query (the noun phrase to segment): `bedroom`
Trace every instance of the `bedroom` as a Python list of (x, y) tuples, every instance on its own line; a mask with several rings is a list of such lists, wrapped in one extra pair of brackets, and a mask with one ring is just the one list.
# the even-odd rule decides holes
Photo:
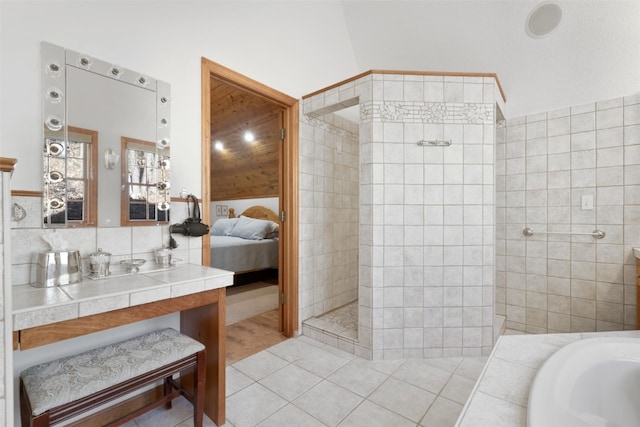
[(212, 77), (210, 87), (211, 122), (210, 189), (211, 232), (209, 237), (211, 250), (210, 265), (235, 272), (234, 286), (227, 291), (228, 304), (227, 321), (228, 325), (256, 316), (276, 332), (280, 332), (282, 323), (278, 312), (279, 254), (281, 243), (278, 237), (280, 202), (280, 173), (282, 113), (281, 107), (248, 92), (240, 90)]

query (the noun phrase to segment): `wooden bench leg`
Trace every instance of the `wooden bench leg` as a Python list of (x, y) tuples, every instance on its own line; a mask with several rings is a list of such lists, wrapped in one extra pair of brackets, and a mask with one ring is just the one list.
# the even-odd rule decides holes
[(35, 417), (32, 417), (32, 411), (30, 402), (23, 383), (21, 378), (19, 390), (20, 394), (20, 405), (21, 427), (48, 427), (50, 424), (48, 411)]
[(26, 393), (22, 379), (21, 378), (19, 383), (20, 403), (21, 427), (30, 427), (30, 413), (31, 413), (28, 402), (28, 397)]
[[(163, 389), (164, 395), (165, 397), (171, 394), (173, 388), (171, 383), (172, 377), (173, 376), (169, 376), (164, 379), (164, 384)], [(172, 402), (170, 399), (164, 406), (166, 410), (171, 410), (172, 408)]]

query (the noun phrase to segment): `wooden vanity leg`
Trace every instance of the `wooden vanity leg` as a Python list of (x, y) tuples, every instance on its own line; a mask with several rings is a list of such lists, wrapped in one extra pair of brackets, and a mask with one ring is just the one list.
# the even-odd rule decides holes
[(218, 302), (187, 310), (181, 312), (181, 332), (201, 342), (206, 348), (206, 373), (205, 396), (205, 414), (220, 427), (225, 423), (225, 409), (226, 387), (225, 375), (226, 331), (225, 313), (226, 305), (226, 288), (217, 289), (218, 295)]

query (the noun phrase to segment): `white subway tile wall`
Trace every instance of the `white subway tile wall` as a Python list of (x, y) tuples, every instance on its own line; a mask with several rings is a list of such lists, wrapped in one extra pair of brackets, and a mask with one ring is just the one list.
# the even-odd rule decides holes
[[(496, 142), (496, 313), (507, 316), (506, 328), (533, 333), (581, 332), (635, 329), (636, 308), (635, 263), (631, 248), (640, 244), (640, 96), (634, 95), (506, 120), (506, 126), (497, 129)], [(523, 227), (531, 227), (534, 231), (589, 233), (597, 228), (605, 231), (606, 236), (601, 240), (588, 236), (565, 234), (536, 234), (526, 238), (522, 233)], [(592, 209), (582, 209), (584, 196), (593, 198)]]

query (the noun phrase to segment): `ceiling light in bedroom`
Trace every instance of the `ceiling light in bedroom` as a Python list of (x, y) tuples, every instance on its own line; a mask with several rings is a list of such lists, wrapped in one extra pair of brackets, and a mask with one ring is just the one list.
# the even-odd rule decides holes
[(247, 142), (252, 142), (256, 139), (255, 138), (254, 134), (250, 131), (245, 131), (244, 136), (244, 140)]
[(222, 151), (224, 147), (223, 143), (219, 140), (214, 142), (214, 149), (218, 151)]
[(530, 37), (536, 38), (540, 38), (547, 35), (557, 28), (562, 18), (562, 10), (558, 4), (551, 2), (543, 2), (534, 8), (529, 14), (525, 23), (525, 30)]

